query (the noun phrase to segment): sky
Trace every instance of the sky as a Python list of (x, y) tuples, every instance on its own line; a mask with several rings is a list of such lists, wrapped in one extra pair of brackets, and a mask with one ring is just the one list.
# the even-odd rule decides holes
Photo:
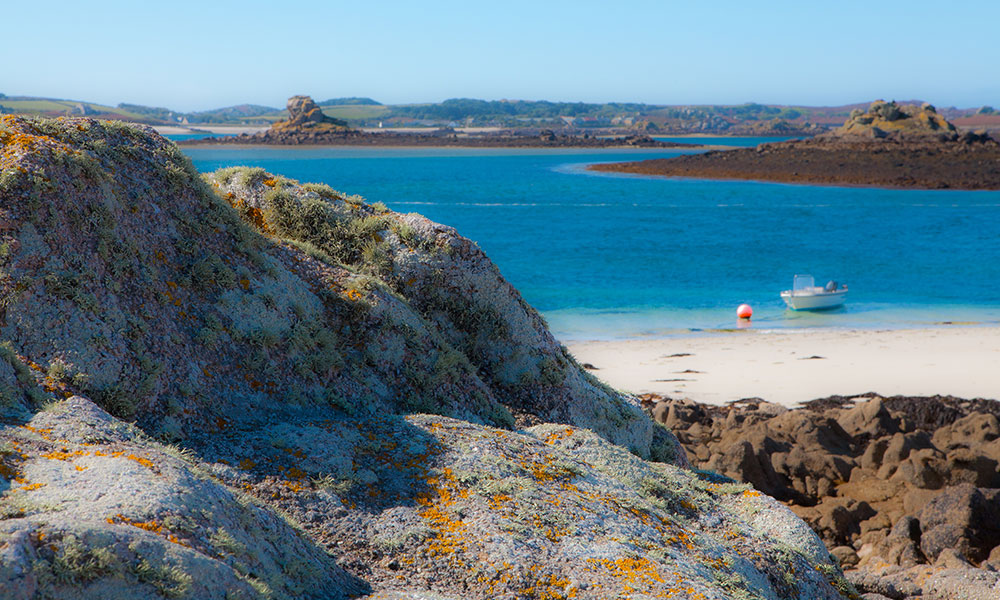
[(929, 101), (939, 106), (1000, 106), (1000, 0), (906, 1), (900, 2), (785, 0), (767, 2), (731, 1), (618, 0), (610, 2), (546, 0), (464, 1), (340, 1), (174, 0), (170, 3), (49, 0), (43, 3), (9, 2), (3, 8), (4, 34), (0, 44), (0, 93), (82, 100), (111, 105), (126, 102), (190, 111), (247, 103), (282, 106), (291, 94), (310, 94), (317, 100), (360, 95), (391, 104), (433, 102), (455, 97), (600, 102), (614, 101), (659, 104), (736, 104), (748, 102), (821, 106), (889, 99)]

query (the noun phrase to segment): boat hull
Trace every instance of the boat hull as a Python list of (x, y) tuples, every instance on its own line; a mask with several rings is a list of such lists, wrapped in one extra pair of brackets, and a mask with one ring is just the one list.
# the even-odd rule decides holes
[(793, 310), (823, 310), (835, 308), (843, 305), (846, 299), (847, 294), (847, 290), (838, 290), (833, 292), (803, 293), (788, 291), (781, 292), (781, 297), (789, 308)]

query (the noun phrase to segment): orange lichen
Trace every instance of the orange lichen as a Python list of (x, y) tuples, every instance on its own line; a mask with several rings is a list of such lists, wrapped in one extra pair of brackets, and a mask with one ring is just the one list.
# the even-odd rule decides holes
[(133, 454), (128, 454), (125, 458), (132, 460), (150, 469), (154, 469), (155, 467), (153, 463), (149, 459), (137, 456)]
[(359, 290), (353, 288), (346, 290), (342, 295), (349, 300), (353, 301), (357, 301), (361, 300), (363, 296)]
[(34, 483), (32, 484), (25, 485), (19, 488), (20, 489), (26, 491), (31, 491), (42, 487), (46, 485), (45, 483)]
[(70, 451), (65, 448), (61, 450), (42, 454), (41, 457), (52, 460), (59, 460), (66, 461), (81, 456), (89, 455), (89, 452), (83, 451), (82, 450)]
[(562, 439), (568, 438), (575, 431), (571, 428), (567, 428), (549, 434), (546, 438), (545, 442), (551, 445)]
[(107, 523), (114, 524), (127, 525), (153, 533), (162, 537), (173, 543), (183, 546), (188, 547), (190, 546), (183, 542), (167, 530), (157, 520), (143, 521), (136, 521), (119, 513), (111, 517), (106, 518)]

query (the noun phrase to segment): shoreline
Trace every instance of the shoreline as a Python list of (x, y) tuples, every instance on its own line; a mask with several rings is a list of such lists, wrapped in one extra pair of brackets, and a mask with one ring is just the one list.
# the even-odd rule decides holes
[(700, 332), (660, 338), (605, 341), (568, 341), (564, 343), (579, 363), (597, 367), (589, 372), (613, 387), (638, 394), (651, 393), (674, 398), (687, 398), (700, 403), (720, 405), (744, 398), (757, 397), (786, 406), (833, 395), (857, 395), (873, 391), (881, 395), (930, 396), (937, 394), (971, 398), (1000, 399), (1000, 327), (959, 325), (900, 329), (860, 329), (752, 330)]

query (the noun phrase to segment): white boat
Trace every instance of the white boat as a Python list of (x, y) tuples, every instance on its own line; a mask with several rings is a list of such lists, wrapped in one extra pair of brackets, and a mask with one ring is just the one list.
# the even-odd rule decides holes
[(831, 281), (824, 287), (816, 286), (812, 275), (802, 275), (796, 274), (793, 280), (793, 289), (782, 291), (780, 296), (791, 310), (821, 310), (835, 308), (841, 306), (845, 301), (848, 289), (846, 285), (838, 285), (836, 281)]

